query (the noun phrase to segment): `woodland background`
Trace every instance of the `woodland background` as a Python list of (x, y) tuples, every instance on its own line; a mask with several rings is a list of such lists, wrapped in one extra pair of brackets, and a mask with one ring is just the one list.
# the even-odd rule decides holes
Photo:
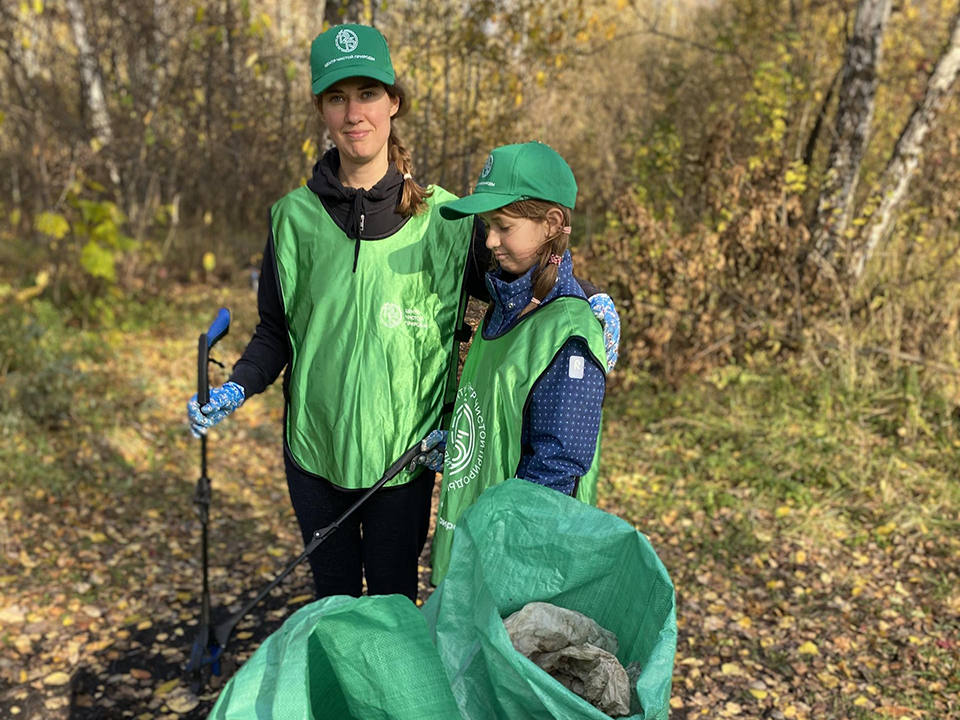
[[(391, 2), (272, 0), (0, 0), (0, 607), (0, 712), (30, 717), (200, 717), (216, 693), (195, 697), (177, 680), (198, 608), (198, 525), (190, 503), (198, 462), (182, 416), (195, 373), (195, 340), (222, 304), (234, 311), (234, 326), (219, 355), (230, 366), (257, 323), (249, 271), (259, 267), (269, 205), (306, 179), (327, 142), (309, 97), (309, 43), (322, 28), (348, 20), (374, 24), (385, 33), (413, 106), (399, 126), (421, 179), (465, 194), (492, 146), (532, 139), (546, 140), (568, 160), (581, 184), (573, 234), (578, 272), (611, 292), (623, 319), (621, 357), (608, 389), (601, 505), (648, 533), (677, 584), (681, 634), (673, 702), (676, 717), (960, 717), (960, 488), (960, 117), (955, 80), (960, 67), (960, 8), (955, 0), (395, 0)], [(279, 389), (249, 401), (213, 438), (215, 603), (230, 604), (295, 552), (299, 540), (282, 479)], [(302, 575), (269, 606), (270, 623), (250, 622), (247, 652), (309, 594), (309, 579)]]

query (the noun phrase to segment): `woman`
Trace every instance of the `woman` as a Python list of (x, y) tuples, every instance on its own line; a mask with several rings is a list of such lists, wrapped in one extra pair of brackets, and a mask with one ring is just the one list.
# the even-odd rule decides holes
[[(316, 164), (311, 182), (285, 196), (272, 208), (258, 296), (260, 321), (254, 336), (224, 387), (212, 389), (210, 402), (201, 409), (193, 398), (189, 406), (190, 425), (196, 434), (218, 423), (250, 396), (264, 390), (284, 370), (285, 421), (284, 452), (288, 486), (304, 542), (343, 513), (405, 450), (434, 427), (446, 427), (453, 400), (459, 341), (464, 340), (463, 319), (467, 293), (484, 298), (483, 272), (489, 260), (481, 231), (469, 217), (452, 223), (440, 219), (436, 208), (455, 197), (439, 187), (423, 188), (411, 176), (412, 161), (392, 125), (407, 108), (406, 96), (396, 81), (385, 39), (375, 28), (343, 24), (318, 35), (311, 48), (312, 89), (316, 106), (335, 146)], [(360, 595), (364, 570), (369, 594), (402, 593), (415, 600), (417, 589), (417, 559), (427, 537), (434, 472), (417, 467), (405, 472), (372, 497), (310, 559), (318, 597), (336, 594)]]

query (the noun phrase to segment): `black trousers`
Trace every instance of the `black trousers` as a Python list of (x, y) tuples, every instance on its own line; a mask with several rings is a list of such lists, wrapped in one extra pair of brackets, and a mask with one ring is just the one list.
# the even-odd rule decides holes
[[(379, 489), (331, 536), (309, 556), (318, 598), (341, 594), (359, 597), (362, 590), (362, 572), (366, 574), (368, 594), (403, 594), (415, 601), (418, 587), (418, 559), (426, 541), (429, 528), (432, 494), (436, 473), (425, 469), (416, 480), (403, 486)], [(315, 532), (336, 520), (362, 495), (362, 491), (342, 491), (325, 479), (301, 471), (285, 451), (285, 467), (290, 495), (305, 545), (309, 542)]]

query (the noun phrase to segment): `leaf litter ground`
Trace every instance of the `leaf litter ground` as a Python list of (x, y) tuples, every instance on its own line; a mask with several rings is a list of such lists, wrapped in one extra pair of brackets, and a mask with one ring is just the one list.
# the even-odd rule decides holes
[[(677, 585), (679, 640), (672, 704), (674, 718), (960, 718), (960, 545), (956, 497), (861, 495), (834, 488), (804, 493), (763, 493), (755, 483), (738, 482), (731, 467), (747, 469), (749, 441), (734, 438), (732, 449), (677, 408), (666, 422), (649, 422), (631, 409), (651, 402), (636, 388), (608, 399), (601, 506), (633, 523), (650, 537)], [(124, 333), (105, 338), (111, 350), (106, 361), (89, 366), (90, 397), (76, 397), (78, 424), (43, 437), (15, 429), (1, 459), (9, 472), (0, 509), (0, 717), (150, 720), (205, 717), (225, 680), (293, 611), (314, 598), (306, 564), (237, 628), (221, 677), (197, 698), (181, 675), (197, 628), (200, 579), (199, 525), (191, 500), (199, 464), (199, 446), (184, 429), (184, 401), (194, 390), (196, 337), (208, 321), (209, 308), (227, 305), (234, 311), (234, 330), (216, 354), (230, 365), (257, 321), (253, 298), (240, 291), (181, 290), (168, 307), (135, 309)], [(210, 534), (214, 621), (270, 579), (302, 547), (285, 486), (280, 441), (281, 397), (275, 386), (210, 434), (210, 473), (214, 490)], [(427, 547), (421, 560), (420, 603), (429, 596)], [(903, 515), (903, 505), (912, 503), (933, 511)], [(905, 454), (891, 456), (908, 469), (919, 462)]]

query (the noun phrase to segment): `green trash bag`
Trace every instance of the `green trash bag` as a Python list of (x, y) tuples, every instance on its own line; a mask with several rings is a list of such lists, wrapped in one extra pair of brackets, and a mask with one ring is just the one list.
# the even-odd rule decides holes
[(421, 613), (404, 595), (364, 597), (333, 596), (305, 606), (292, 615), (279, 630), (272, 634), (226, 685), (208, 718), (219, 720), (351, 720), (454, 720), (461, 718)]
[(643, 668), (636, 685), (640, 708), (631, 720), (667, 720), (677, 633), (673, 584), (648, 540), (626, 522), (570, 497), (521, 479), (512, 479), (485, 491), (457, 525), (449, 573), (422, 609), (464, 720), (518, 719), (535, 720), (608, 717), (562, 685), (514, 649), (501, 619), (536, 600), (581, 612), (615, 634), (619, 641), (618, 659), (624, 667), (638, 660)]

